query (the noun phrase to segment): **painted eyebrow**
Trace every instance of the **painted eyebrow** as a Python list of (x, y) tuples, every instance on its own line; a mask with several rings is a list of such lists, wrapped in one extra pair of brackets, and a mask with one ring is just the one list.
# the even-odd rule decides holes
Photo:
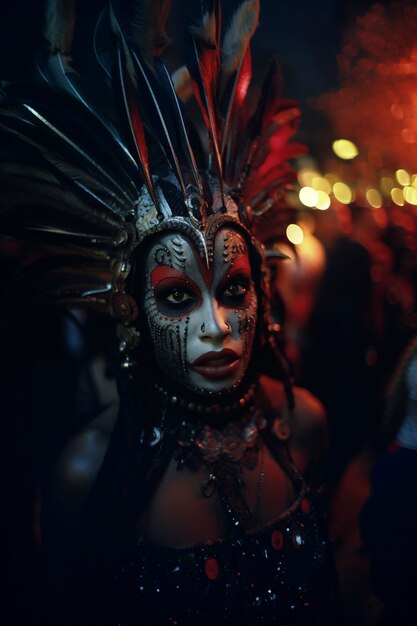
[(199, 289), (191, 279), (185, 274), (179, 270), (166, 265), (162, 265), (157, 267), (152, 270), (150, 276), (151, 280), (151, 284), (154, 289), (157, 288), (160, 283), (169, 280), (177, 280), (186, 283), (188, 288), (191, 290), (199, 293)]
[(220, 280), (218, 285), (217, 290), (222, 289), (229, 279), (237, 275), (246, 275), (250, 280), (252, 277), (251, 267), (247, 256), (242, 256), (227, 270), (225, 272), (223, 276)]

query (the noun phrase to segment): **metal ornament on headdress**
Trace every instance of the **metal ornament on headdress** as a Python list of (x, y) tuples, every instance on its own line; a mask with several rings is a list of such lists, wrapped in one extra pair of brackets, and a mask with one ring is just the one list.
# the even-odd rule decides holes
[[(164, 27), (169, 5), (165, 0), (125, 2), (112, 0), (97, 22), (94, 45), (98, 65), (96, 81), (105, 98), (97, 97), (88, 83), (72, 68), (70, 56), (74, 17), (74, 2), (66, 0), (48, 3), (46, 35), (50, 45), (49, 54), (37, 64), (37, 81), (27, 87), (9, 86), (0, 95), (0, 175), (2, 190), (0, 201), (0, 233), (36, 243), (37, 251), (33, 269), (47, 298), (70, 305), (89, 304), (114, 315), (127, 327), (138, 315), (138, 306), (125, 289), (135, 249), (152, 234), (171, 230), (188, 235), (209, 264), (213, 237), (222, 224), (234, 224), (246, 232), (249, 241), (258, 248), (263, 229), (257, 226), (281, 211), (284, 189), (295, 174), (287, 161), (304, 151), (302, 145), (286, 143), (297, 127), (299, 112), (295, 103), (278, 99), (278, 77), (276, 64), (272, 62), (256, 107), (250, 109), (247, 96), (251, 78), (250, 40), (258, 24), (259, 0), (246, 0), (238, 7), (221, 42), (220, 1), (207, 0), (200, 21), (191, 27), (186, 44), (187, 69), (181, 73), (191, 84), (208, 135), (209, 152), (201, 162), (189, 129), (192, 121), (184, 118), (184, 106), (177, 96), (171, 77), (161, 58), (166, 40)], [(125, 335), (123, 340), (135, 344), (139, 337)]]

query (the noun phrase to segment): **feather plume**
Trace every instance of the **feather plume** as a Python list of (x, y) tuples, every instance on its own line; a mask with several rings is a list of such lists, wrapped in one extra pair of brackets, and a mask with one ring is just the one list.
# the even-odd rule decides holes
[[(24, 105), (23, 111), (26, 116), (23, 120), (18, 118), (14, 119), (9, 116), (0, 127), (7, 132), (9, 136), (14, 136), (21, 141), (23, 145), (30, 146), (36, 149), (46, 160), (59, 169), (61, 163), (64, 174), (67, 166), (71, 167), (71, 161), (78, 171), (83, 170), (102, 183), (113, 198), (116, 207), (124, 196), (129, 202), (130, 198), (128, 193), (112, 175), (106, 170), (87, 152), (35, 109), (28, 105)], [(60, 153), (52, 146), (59, 145)]]
[(219, 118), (217, 108), (219, 80), (220, 58), (219, 40), (221, 27), (220, 22), (220, 6), (218, 0), (213, 1), (211, 11), (204, 14), (201, 24), (192, 26), (190, 30), (190, 44), (188, 48), (188, 61), (187, 65), (192, 79), (194, 93), (207, 128), (211, 145), (211, 149), (221, 188), (223, 193), (223, 182), (219, 143)]
[(125, 54), (128, 61), (126, 68), (132, 84), (137, 92), (141, 97), (137, 97), (137, 102), (142, 102), (142, 107), (148, 114), (144, 122), (150, 132), (160, 145), (175, 174), (185, 196), (187, 195), (186, 188), (176, 150), (175, 125), (176, 120), (172, 123), (172, 112), (166, 103), (166, 93), (162, 92), (161, 88), (156, 79), (155, 75), (143, 61), (140, 50), (129, 49), (116, 14), (111, 8), (110, 15), (113, 29)]
[(46, 10), (45, 36), (49, 43), (50, 50), (51, 54), (60, 52), (65, 55), (69, 55), (71, 51), (75, 21), (75, 0), (48, 0)]
[(150, 130), (152, 130), (173, 170), (180, 185), (184, 196), (187, 196), (187, 191), (177, 153), (175, 134), (171, 128), (176, 128), (172, 124), (164, 99), (153, 74), (148, 71), (137, 54), (134, 51), (132, 55), (134, 61), (136, 74), (140, 83), (142, 97), (148, 99), (148, 111), (152, 111), (152, 120), (148, 117), (148, 122), (151, 126)]
[(179, 136), (179, 142), (182, 148), (182, 151), (193, 179), (194, 186), (199, 190), (201, 197), (203, 193), (202, 185), (200, 177), (194, 155), (189, 139), (182, 113), (178, 100), (176, 92), (169, 73), (165, 65), (158, 59), (155, 63), (155, 69), (162, 85), (165, 89), (166, 95), (171, 105), (172, 112), (175, 118)]
[(259, 137), (252, 155), (251, 169), (256, 173), (255, 176), (270, 169), (271, 165), (279, 162), (284, 163), (288, 158), (288, 141), (297, 129), (300, 118), (300, 111), (295, 102), (284, 100), (276, 100), (274, 103), (274, 109), (270, 109), (271, 115), (263, 126), (262, 132)]
[[(137, 196), (137, 192), (124, 198), (119, 191), (119, 187), (112, 184), (112, 180), (101, 175), (101, 171), (95, 162), (88, 154), (83, 159), (78, 150), (69, 149), (64, 140), (59, 141), (54, 133), (47, 133), (35, 123), (27, 124), (24, 109), (15, 118), (11, 115), (0, 116), (0, 129), (3, 135), (0, 156), (2, 160), (7, 159), (0, 171), (2, 182), (5, 188), (18, 176), (17, 191), (26, 184), (34, 184), (36, 180), (44, 185), (43, 190), (46, 196), (48, 187), (45, 183), (57, 187), (56, 193), (59, 197), (60, 189), (65, 188), (72, 194), (67, 204), (69, 213), (78, 205), (77, 197), (84, 202), (85, 219), (88, 219), (88, 204), (91, 204), (92, 219), (104, 220), (118, 228), (122, 224), (121, 217), (126, 214), (126, 199), (130, 198), (131, 204)], [(78, 131), (75, 126), (74, 135)], [(15, 162), (10, 161), (14, 156)], [(4, 117), (4, 125), (1, 121)]]
[(172, 81), (177, 95), (184, 103), (188, 101), (191, 97), (193, 93), (192, 80), (189, 72), (186, 66), (180, 66), (172, 75)]
[(108, 17), (108, 10), (104, 9), (100, 14), (95, 25), (93, 40), (93, 47), (95, 56), (98, 62), (108, 79), (111, 79), (112, 71), (112, 59), (109, 53), (109, 43), (111, 39), (111, 30)]
[(259, 19), (259, 0), (246, 0), (235, 13), (223, 40), (222, 55), (221, 89), (223, 93), (224, 120), (221, 147), (221, 154), (224, 155), (225, 148), (229, 139), (231, 122), (235, 111), (241, 107), (246, 96), (251, 78), (251, 66), (250, 41), (256, 29)]
[(119, 48), (118, 53), (118, 64), (116, 76), (117, 76), (118, 88), (116, 92), (120, 94), (123, 104), (122, 109), (125, 113), (125, 122), (128, 128), (135, 155), (139, 160), (141, 166), (143, 178), (149, 194), (155, 206), (159, 206), (156, 196), (151, 176), (149, 165), (148, 150), (145, 136), (145, 132), (135, 96), (136, 89), (136, 85), (130, 77), (132, 74), (131, 68), (132, 64), (130, 53), (127, 49), (123, 51)]
[[(233, 131), (233, 126), (240, 127), (244, 113), (243, 109), (245, 100), (250, 83), (252, 74), (251, 55), (250, 48), (248, 47), (241, 65), (234, 77), (229, 82), (228, 88), (223, 99), (225, 103), (226, 110), (224, 114), (224, 118), (221, 148), (221, 152), (226, 169), (228, 169), (228, 163), (231, 154), (235, 154), (236, 150), (229, 146), (229, 153), (228, 157), (224, 157), (226, 148), (231, 139), (231, 135)], [(238, 137), (237, 132), (234, 137)]]
[[(84, 87), (77, 72), (72, 68), (67, 58), (58, 53), (51, 56), (43, 63), (39, 62), (37, 66), (38, 71), (43, 81), (54, 90), (53, 95), (49, 91), (45, 102), (49, 108), (49, 116), (52, 110), (55, 116), (59, 109), (61, 122), (68, 110), (71, 117), (70, 121), (71, 133), (74, 133), (74, 119), (81, 121), (87, 112), (88, 120), (88, 129), (94, 136), (94, 143), (98, 141), (103, 134), (103, 126), (107, 141), (102, 142), (101, 156), (105, 154), (112, 160), (112, 167), (125, 177), (124, 190), (131, 188), (135, 197), (136, 193), (135, 184), (132, 179), (137, 177), (137, 164), (121, 139), (119, 134), (111, 122), (99, 112), (97, 106), (92, 103), (90, 94), (86, 95)], [(74, 99), (81, 108), (72, 117), (71, 110), (74, 105), (58, 96), (57, 88)], [(85, 133), (81, 132), (81, 136)]]
[(146, 64), (151, 66), (155, 58), (161, 55), (168, 42), (165, 30), (165, 26), (170, 8), (171, 0), (135, 0), (134, 5), (133, 14), (127, 36), (127, 41), (140, 49), (141, 56)]
[(278, 102), (277, 95), (278, 69), (275, 59), (270, 64), (262, 88), (261, 95), (254, 113), (249, 122), (246, 132), (246, 142), (241, 151), (239, 163), (237, 164), (236, 173), (238, 179), (235, 183), (239, 189), (243, 188), (252, 166), (253, 159), (263, 134), (268, 127), (272, 116)]
[(241, 66), (251, 39), (258, 25), (259, 17), (259, 0), (246, 0), (235, 13), (229, 27), (224, 36), (222, 48), (222, 78), (225, 84), (233, 73), (238, 71)]
[(192, 24), (190, 27), (190, 32), (197, 38), (203, 41), (207, 47), (216, 48), (218, 39), (217, 30), (216, 15), (214, 10), (211, 10), (204, 13), (203, 17), (200, 23)]

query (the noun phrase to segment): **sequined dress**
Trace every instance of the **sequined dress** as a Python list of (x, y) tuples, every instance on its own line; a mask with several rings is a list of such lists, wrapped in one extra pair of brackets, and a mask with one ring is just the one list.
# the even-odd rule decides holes
[(273, 524), (245, 531), (230, 507), (225, 507), (234, 530), (228, 538), (210, 543), (182, 548), (166, 548), (139, 538), (133, 557), (117, 573), (117, 585), (119, 592), (118, 624), (125, 626), (156, 624), (174, 626), (220, 624), (278, 624), (285, 626), (300, 624), (337, 626), (338, 622), (338, 588), (333, 560), (324, 522), (313, 495), (295, 473), (291, 472), (291, 478), (298, 488), (296, 500)]

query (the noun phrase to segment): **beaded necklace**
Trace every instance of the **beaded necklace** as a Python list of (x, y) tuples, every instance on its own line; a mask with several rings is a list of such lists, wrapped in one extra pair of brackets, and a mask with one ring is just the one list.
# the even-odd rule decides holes
[[(155, 385), (154, 389), (161, 399), (168, 415), (168, 424), (164, 419), (159, 428), (153, 428), (156, 433), (155, 442), (167, 437), (173, 442), (173, 457), (177, 462), (177, 471), (181, 471), (185, 466), (194, 471), (206, 465), (209, 477), (201, 482), (201, 495), (209, 499), (217, 491), (224, 504), (246, 529), (254, 527), (257, 513), (259, 508), (264, 480), (264, 446), (262, 440), (269, 423), (263, 410), (255, 404), (256, 383), (238, 396), (231, 394), (229, 403), (221, 402), (217, 395), (210, 397), (211, 403), (195, 402), (195, 399), (186, 399), (170, 393), (160, 385)], [(262, 449), (254, 509), (250, 509), (242, 495), (243, 479), (242, 481), (243, 467), (253, 471), (258, 465), (259, 454)]]

